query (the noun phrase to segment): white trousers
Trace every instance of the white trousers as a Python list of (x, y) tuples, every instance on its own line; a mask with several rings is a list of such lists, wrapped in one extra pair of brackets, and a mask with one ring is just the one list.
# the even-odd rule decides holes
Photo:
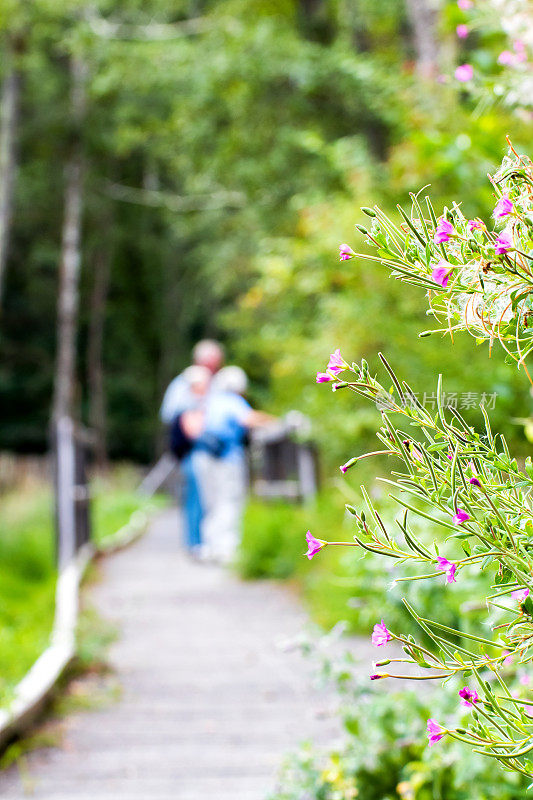
[(216, 458), (206, 453), (198, 453), (197, 458), (198, 472), (203, 509), (203, 517), (201, 527), (202, 539), (208, 556), (226, 563), (234, 558), (241, 535), (241, 526), (246, 494), (246, 476), (244, 458)]

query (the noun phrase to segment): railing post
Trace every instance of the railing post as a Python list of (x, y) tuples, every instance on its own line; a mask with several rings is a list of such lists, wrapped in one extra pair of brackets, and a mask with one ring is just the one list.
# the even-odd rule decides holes
[(54, 427), (55, 483), (56, 525), (56, 559), (59, 570), (63, 569), (74, 557), (76, 550), (76, 530), (75, 487), (76, 467), (74, 435), (74, 423), (69, 417), (61, 417), (56, 422)]

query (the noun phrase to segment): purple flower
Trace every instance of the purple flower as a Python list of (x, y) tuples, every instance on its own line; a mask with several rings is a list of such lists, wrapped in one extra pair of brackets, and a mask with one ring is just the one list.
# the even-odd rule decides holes
[(459, 24), (456, 28), (456, 33), (458, 37), (458, 38), (463, 39), (467, 38), (469, 33), (469, 29), (467, 25), (465, 24)]
[(339, 256), (341, 261), (349, 260), (354, 257), (355, 253), (349, 245), (344, 243), (339, 246)]
[(525, 600), (529, 593), (529, 589), (525, 588), (525, 589), (514, 591), (511, 594), (512, 599), (522, 604)]
[(383, 618), (381, 623), (376, 623), (373, 630), (372, 637), (372, 643), (376, 646), (382, 646), (392, 639), (392, 636), (388, 630), (385, 624)]
[(333, 380), (333, 379), (328, 373), (322, 372), (318, 372), (316, 376), (316, 382), (320, 384), (321, 383), (329, 382)]
[(440, 217), (438, 221), (437, 226), (435, 233), (434, 238), (435, 243), (439, 244), (448, 241), (453, 234), (455, 233), (453, 225), (447, 220), (443, 217)]
[(457, 567), (457, 565), (443, 557), (437, 557), (437, 564), (439, 569), (446, 573), (446, 583), (456, 582), (455, 574)]
[(388, 677), (388, 675), (386, 674), (374, 674), (370, 675), (370, 681), (379, 680)]
[(341, 371), (345, 368), (345, 363), (342, 357), (339, 349), (336, 349), (330, 356), (328, 364), (326, 368), (335, 374)]
[(457, 67), (454, 74), (455, 78), (460, 82), (467, 82), (473, 79), (473, 69), (472, 65), (468, 64), (464, 64)]
[(452, 519), (453, 523), (457, 525), (462, 523), (470, 519), (470, 516), (463, 510), (458, 507), (457, 512)]
[(478, 487), (481, 488), (481, 483), (478, 478), (474, 477), (473, 477), (469, 479), (469, 482), (470, 484)]
[(504, 194), (500, 199), (496, 205), (492, 216), (496, 218), (502, 218), (512, 213), (513, 211), (513, 204), (508, 195)]
[(508, 252), (513, 246), (512, 240), (508, 234), (502, 233), (497, 239), (495, 245), (495, 253), (498, 255), (502, 255)]
[(430, 718), (427, 722), (427, 733), (429, 744), (429, 746), (433, 746), (437, 742), (444, 736), (446, 732), (434, 719)]
[(306, 540), (308, 545), (308, 549), (305, 555), (307, 555), (308, 559), (311, 560), (313, 556), (321, 550), (327, 543), (312, 536), (311, 532), (309, 530), (306, 535)]
[(442, 259), (432, 271), (432, 279), (438, 284), (445, 288), (448, 286), (449, 278), (454, 268), (454, 267)]
[(478, 218), (474, 219), (467, 222), (467, 229), (469, 232), (473, 232), (475, 230), (483, 230), (485, 227), (484, 223)]
[(463, 687), (458, 693), (461, 698), (461, 704), (466, 707), (472, 707), (479, 701), (479, 697), (476, 691), (467, 687)]

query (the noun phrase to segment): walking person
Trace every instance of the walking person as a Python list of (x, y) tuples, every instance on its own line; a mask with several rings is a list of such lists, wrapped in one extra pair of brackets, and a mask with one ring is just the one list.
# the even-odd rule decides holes
[[(204, 436), (219, 443), (219, 454), (205, 447), (197, 456), (197, 465), (204, 505), (204, 512), (201, 526), (202, 538), (202, 553), (208, 559), (227, 563), (233, 560), (240, 539), (242, 518), (245, 503), (247, 486), (245, 444), (247, 434), (250, 429), (268, 425), (275, 419), (270, 415), (253, 409), (244, 397), (247, 387), (247, 377), (243, 370), (236, 366), (229, 366), (220, 370), (214, 379), (206, 402)], [(202, 436), (198, 444), (202, 448)]]
[(206, 339), (197, 343), (193, 350), (193, 366), (186, 369), (171, 382), (165, 393), (160, 412), (161, 419), (168, 429), (171, 450), (179, 462), (182, 479), (182, 501), (185, 545), (190, 553), (196, 555), (201, 548), (201, 523), (203, 512), (201, 492), (197, 472), (196, 455), (193, 451), (193, 444), (202, 431), (204, 423), (204, 412), (203, 408), (213, 375), (220, 369), (224, 360), (224, 350), (218, 342)]

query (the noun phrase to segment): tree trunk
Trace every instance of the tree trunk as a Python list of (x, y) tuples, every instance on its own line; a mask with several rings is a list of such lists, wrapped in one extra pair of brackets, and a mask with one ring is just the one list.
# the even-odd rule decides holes
[(416, 56), (416, 70), (423, 78), (433, 78), (438, 72), (438, 53), (439, 49), (436, 31), (438, 16), (438, 5), (436, 0), (406, 0), (406, 6), (413, 34), (413, 44)]
[(0, 308), (1, 308), (8, 250), (10, 226), (12, 215), (14, 182), (17, 165), (15, 143), (18, 118), (21, 78), (21, 74), (16, 62), (16, 55), (15, 48), (10, 42), (6, 59), (7, 70), (3, 81), (1, 99), (0, 152)]
[(73, 131), (72, 143), (65, 170), (65, 197), (58, 295), (57, 348), (53, 417), (56, 421), (62, 417), (72, 415), (74, 410), (74, 396), (76, 365), (76, 346), (79, 299), (80, 248), (82, 209), (83, 175), (83, 157), (81, 131), (85, 109), (85, 68), (81, 61), (73, 57), (70, 61), (71, 87), (71, 120)]
[(106, 306), (110, 274), (111, 252), (109, 245), (109, 217), (106, 217), (106, 222), (102, 222), (100, 227), (102, 234), (101, 238), (102, 244), (98, 245), (94, 254), (93, 267), (93, 281), (90, 302), (90, 313), (88, 339), (87, 374), (89, 397), (89, 424), (95, 435), (95, 459), (98, 467), (103, 469), (107, 466), (106, 421), (106, 402), (104, 380), (103, 357), (103, 346)]

